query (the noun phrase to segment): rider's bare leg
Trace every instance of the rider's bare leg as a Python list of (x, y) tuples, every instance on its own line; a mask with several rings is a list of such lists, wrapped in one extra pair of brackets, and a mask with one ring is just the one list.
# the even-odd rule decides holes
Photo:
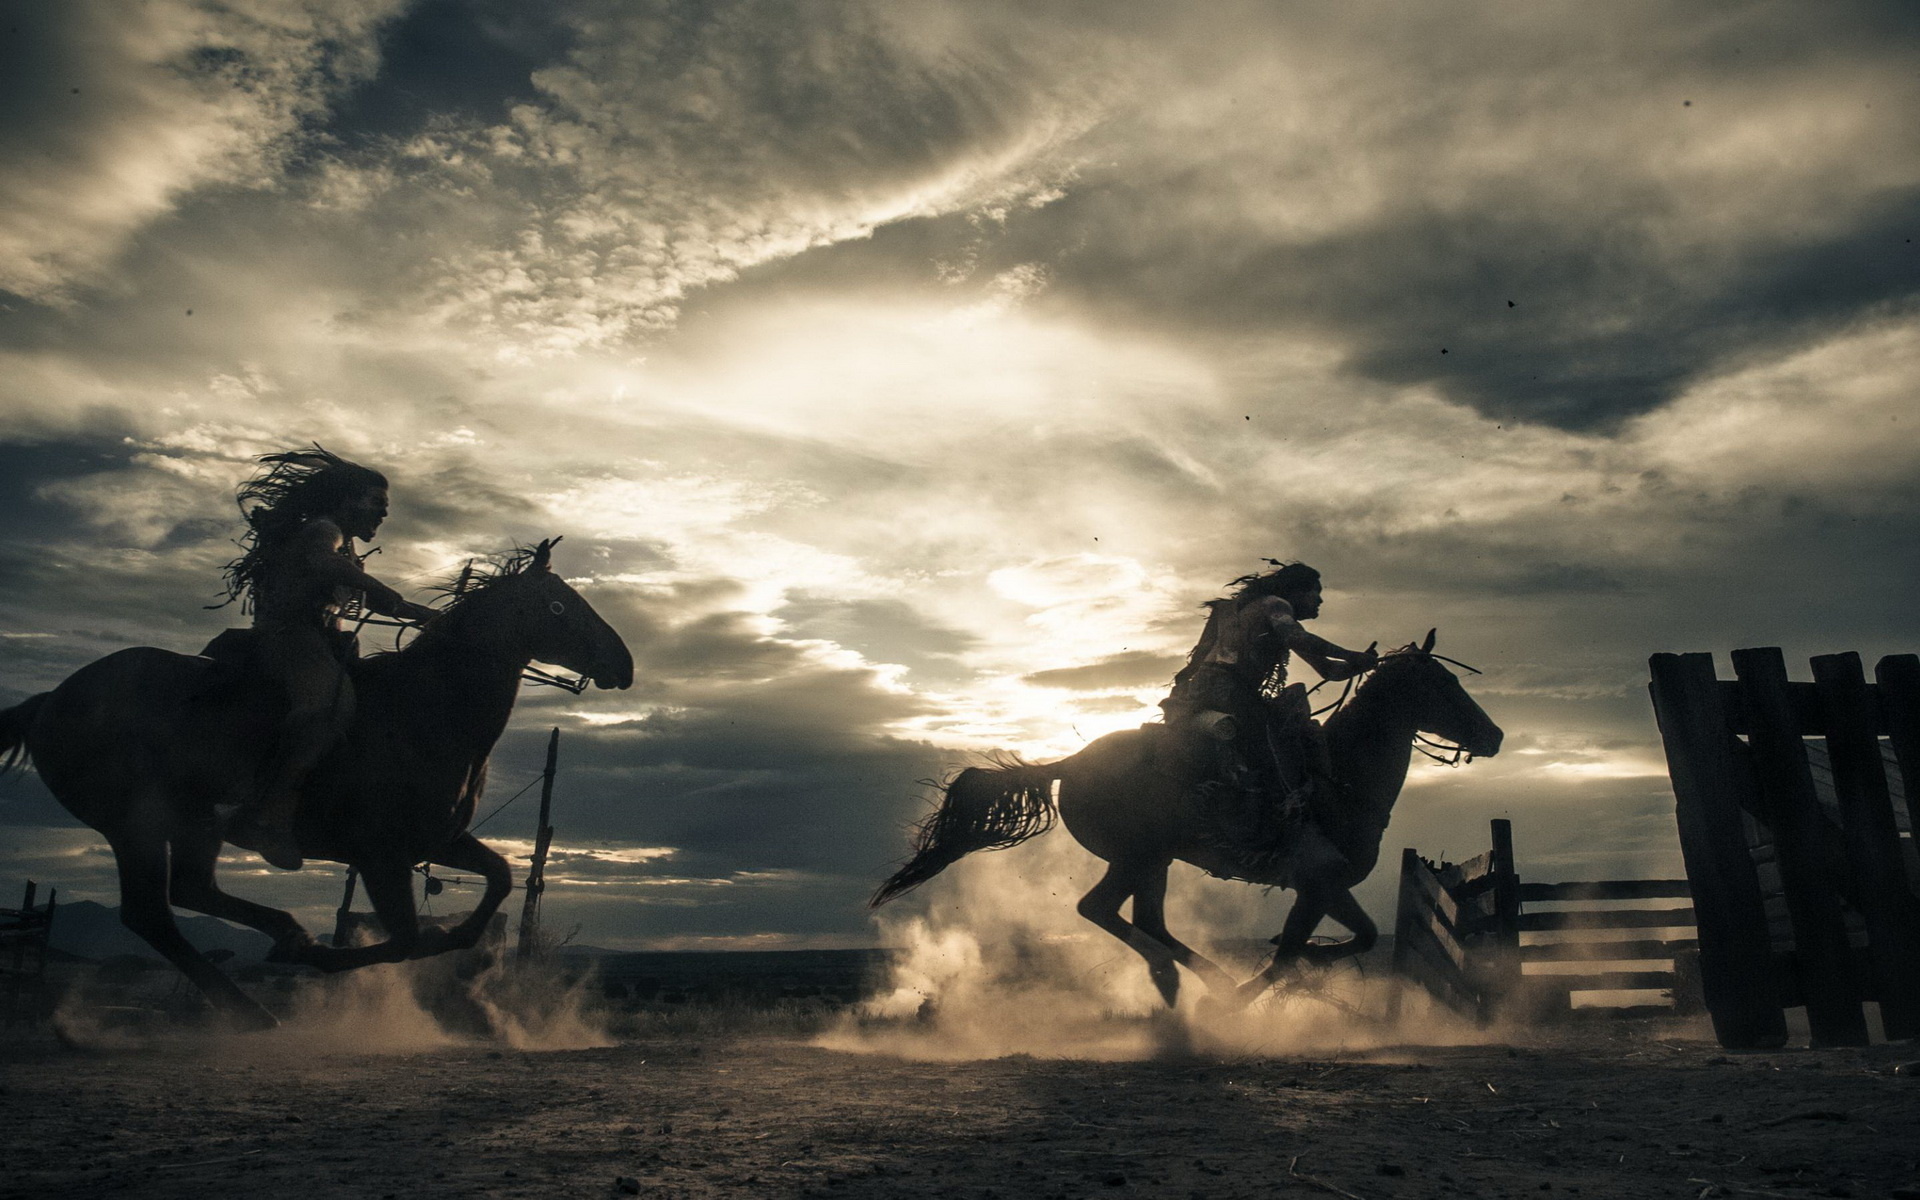
[(286, 870), (297, 870), (304, 864), (293, 829), (300, 799), (299, 788), (313, 768), (332, 750), (352, 719), (352, 687), (320, 630), (275, 630), (263, 637), (258, 663), (264, 673), (281, 684), (291, 706), (280, 728), (277, 752), (264, 789), (227, 833), (227, 840), (257, 851), (271, 864)]

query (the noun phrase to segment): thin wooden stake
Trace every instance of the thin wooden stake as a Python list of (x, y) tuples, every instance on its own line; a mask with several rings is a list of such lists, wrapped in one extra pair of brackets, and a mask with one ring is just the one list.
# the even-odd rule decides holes
[(554, 830), (550, 822), (552, 793), (557, 765), (559, 730), (555, 727), (550, 734), (543, 777), (539, 821), (534, 852), (525, 888), (517, 954), (517, 960), (524, 962), (532, 956), (537, 946), (540, 899), (545, 887), (544, 870)]
[(336, 947), (343, 947), (347, 945), (351, 935), (351, 907), (355, 894), (357, 879), (357, 868), (348, 866), (344, 889), (340, 905), (337, 910), (332, 944)]

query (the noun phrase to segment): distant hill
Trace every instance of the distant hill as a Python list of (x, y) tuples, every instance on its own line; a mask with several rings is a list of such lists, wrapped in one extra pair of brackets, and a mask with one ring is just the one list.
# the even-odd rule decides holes
[[(52, 949), (92, 960), (128, 954), (157, 959), (159, 953), (120, 923), (119, 909), (88, 901), (57, 904), (50, 944)], [(229, 949), (238, 960), (256, 961), (264, 958), (271, 948), (271, 940), (263, 934), (212, 917), (175, 912), (182, 934), (199, 950)]]

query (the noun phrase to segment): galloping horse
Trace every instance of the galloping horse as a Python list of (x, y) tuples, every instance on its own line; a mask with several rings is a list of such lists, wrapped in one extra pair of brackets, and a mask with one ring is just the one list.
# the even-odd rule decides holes
[[(304, 856), (349, 863), (362, 878), (389, 940), (364, 947), (319, 946), (290, 914), (223, 893), (213, 878), (222, 840), (216, 807), (249, 800), (275, 728), (278, 698), (231, 663), (144, 647), (122, 650), (82, 668), (59, 686), (0, 713), (0, 755), (9, 769), (30, 758), (51, 791), (70, 812), (105, 836), (115, 855), (120, 880), (122, 921), (187, 976), (236, 1027), (264, 1030), (277, 1022), (182, 937), (169, 906), (177, 905), (261, 930), (275, 940), (273, 959), (336, 971), (474, 946), (513, 885), (507, 862), (467, 831), (484, 782), (488, 757), (508, 720), (523, 672), (534, 659), (575, 671), (605, 689), (632, 685), (633, 659), (621, 638), (548, 564), (555, 538), (507, 556), (468, 580), (405, 649), (360, 660), (352, 666), (357, 701), (350, 731), (306, 781), (296, 832)], [(420, 929), (409, 882), (413, 865), (423, 861), (481, 874), (487, 889), (473, 915), (449, 930)], [(230, 631), (208, 648), (216, 655), (246, 633)]]
[[(1107, 735), (1057, 763), (968, 768), (948, 782), (940, 806), (921, 824), (913, 857), (879, 888), (871, 903), (877, 906), (910, 890), (972, 851), (1010, 847), (1047, 831), (1058, 816), (1081, 845), (1110, 864), (1105, 876), (1078, 902), (1078, 913), (1128, 944), (1146, 960), (1152, 980), (1170, 1008), (1177, 1001), (1180, 964), (1195, 972), (1213, 990), (1242, 1005), (1266, 991), (1296, 959), (1330, 960), (1365, 951), (1377, 940), (1377, 929), (1349, 890), (1371, 874), (1394, 803), (1404, 784), (1416, 736), (1424, 733), (1452, 743), (1470, 758), (1496, 755), (1504, 735), (1435, 654), (1432, 631), (1423, 644), (1389, 653), (1325, 726), (1335, 777), (1337, 819), (1327, 819), (1318, 831), (1338, 854), (1250, 855), (1221, 838), (1219, 825), (1204, 813), (1193, 774), (1165, 726), (1151, 725)], [(1176, 858), (1217, 875), (1296, 889), (1296, 900), (1284, 923), (1271, 965), (1243, 985), (1169, 933), (1163, 920), (1168, 868)], [(1329, 915), (1354, 935), (1334, 945), (1309, 945), (1314, 929)], [(1132, 921), (1120, 916), (1121, 904), (1132, 897)]]

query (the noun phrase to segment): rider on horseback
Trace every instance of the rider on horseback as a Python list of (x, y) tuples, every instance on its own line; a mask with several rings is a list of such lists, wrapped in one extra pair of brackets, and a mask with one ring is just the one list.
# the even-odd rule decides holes
[(341, 630), (342, 613), (358, 604), (374, 612), (414, 622), (430, 618), (435, 610), (411, 602), (364, 571), (353, 540), (372, 540), (388, 511), (387, 478), (314, 445), (313, 449), (266, 455), (258, 460), (269, 468), (238, 489), (237, 499), (249, 527), (240, 544), (245, 552), (226, 567), (227, 603), (240, 598), (253, 618), (252, 669), (281, 687), (290, 705), (279, 733), (277, 752), (265, 771), (263, 787), (223, 833), (227, 841), (258, 851), (271, 865), (293, 871), (304, 865), (293, 832), (299, 787), (310, 770), (331, 750), (350, 724), (355, 696), (346, 665), (355, 652), (352, 636)]
[(1162, 706), (1171, 727), (1210, 739), (1217, 750), (1211, 782), (1254, 795), (1262, 809), (1278, 798), (1285, 808), (1315, 808), (1331, 798), (1331, 771), (1324, 736), (1312, 716), (1304, 685), (1286, 681), (1291, 654), (1297, 653), (1327, 680), (1346, 680), (1370, 670), (1379, 659), (1374, 650), (1348, 651), (1306, 630), (1302, 623), (1319, 616), (1322, 600), (1320, 572), (1305, 564), (1271, 561), (1277, 569), (1236, 578), (1233, 595), (1207, 602), (1209, 613), (1204, 630)]

